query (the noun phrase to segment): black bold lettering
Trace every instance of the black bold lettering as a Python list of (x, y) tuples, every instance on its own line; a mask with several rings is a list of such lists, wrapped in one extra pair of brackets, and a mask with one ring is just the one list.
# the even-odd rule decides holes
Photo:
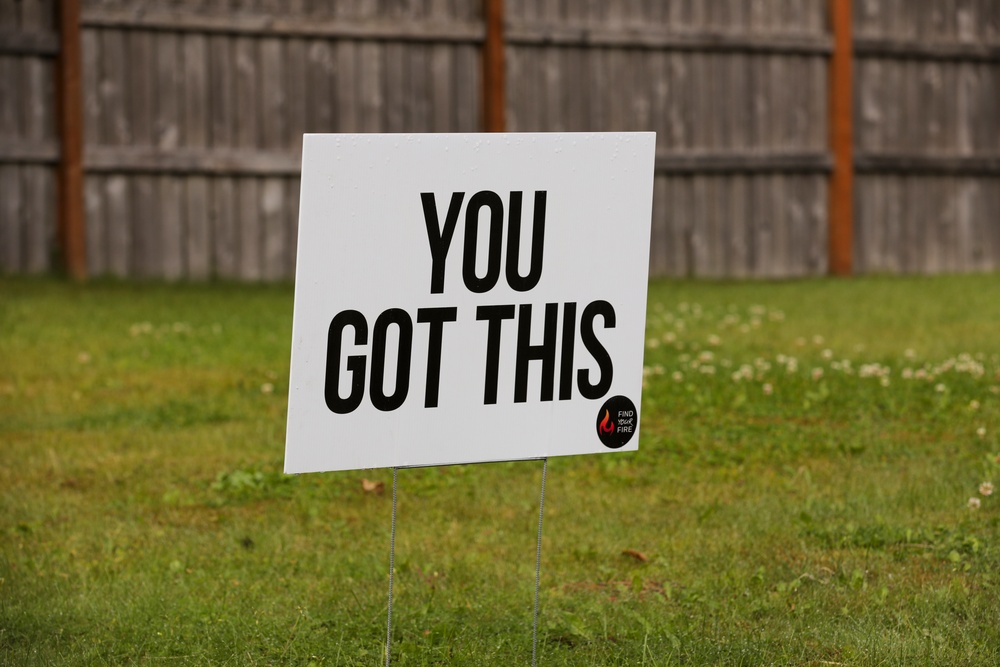
[(477, 310), (476, 319), (481, 321), (485, 319), (488, 323), (487, 354), (485, 377), (484, 405), (496, 404), (498, 389), (501, 328), (503, 320), (513, 319), (515, 315), (515, 309), (514, 304), (506, 305), (478, 306)]
[(598, 300), (587, 305), (582, 313), (580, 326), (582, 343), (597, 363), (600, 373), (599, 381), (591, 383), (590, 378), (590, 373), (588, 369), (581, 369), (578, 373), (578, 384), (581, 395), (588, 399), (595, 399), (603, 397), (611, 387), (613, 376), (613, 364), (610, 356), (595, 334), (594, 329), (594, 319), (599, 315), (603, 318), (605, 328), (614, 328), (616, 323), (615, 312), (613, 307), (608, 301)]
[(444, 292), (444, 284), (446, 257), (453, 237), (465, 192), (457, 192), (452, 194), (444, 225), (440, 226), (434, 193), (421, 193), (421, 199), (432, 259), (431, 282), (431, 294)]
[(509, 215), (509, 226), (506, 259), (506, 275), (509, 286), (516, 291), (523, 292), (529, 291), (538, 284), (542, 270), (547, 191), (535, 191), (530, 262), (528, 274), (522, 277), (519, 272), (521, 225), (522, 191), (515, 191), (510, 194)]
[(553, 399), (557, 327), (558, 304), (550, 303), (545, 305), (545, 320), (542, 344), (536, 345), (530, 344), (532, 306), (528, 303), (519, 306), (514, 398), (514, 403), (522, 403), (527, 401), (528, 365), (531, 360), (542, 361), (540, 400), (549, 401)]
[[(373, 330), (370, 390), (372, 405), (381, 411), (391, 411), (400, 407), (405, 400), (409, 389), (411, 352), (413, 331), (412, 322), (409, 315), (402, 309), (394, 308), (385, 311), (377, 318)], [(399, 335), (395, 383), (395, 387), (392, 394), (386, 395), (384, 386), (387, 334), (388, 327), (394, 324), (398, 327)]]
[[(474, 293), (484, 293), (490, 291), (498, 281), (501, 269), (501, 255), (503, 228), (503, 205), (500, 196), (491, 191), (481, 191), (471, 197), (467, 208), (466, 215), (463, 263), (463, 279), (467, 288)], [(489, 209), (489, 244), (487, 250), (487, 269), (485, 275), (481, 278), (476, 275), (476, 260), (480, 211), (485, 207)]]
[(428, 335), (427, 372), (426, 379), (424, 408), (433, 408), (438, 406), (438, 400), (440, 381), (441, 354), (443, 335), (443, 323), (448, 322), (455, 322), (457, 318), (457, 307), (441, 307), (439, 308), (426, 308), (417, 310), (417, 322), (430, 324)]
[(576, 335), (576, 310), (577, 304), (573, 302), (564, 303), (561, 355), (559, 400), (568, 400), (572, 398), (574, 352)]
[(351, 373), (351, 392), (346, 398), (339, 395), (340, 375), (340, 365), (342, 350), (343, 335), (346, 328), (351, 326), (354, 330), (354, 345), (367, 345), (368, 329), (365, 317), (357, 310), (347, 310), (339, 313), (333, 318), (328, 330), (328, 343), (324, 392), (326, 404), (331, 411), (338, 414), (346, 414), (355, 410), (363, 399), (365, 383), (366, 357), (359, 355), (348, 356), (346, 370)]

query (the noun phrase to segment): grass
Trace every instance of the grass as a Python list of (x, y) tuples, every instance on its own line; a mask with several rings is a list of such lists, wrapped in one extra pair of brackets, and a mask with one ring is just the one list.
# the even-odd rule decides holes
[[(639, 452), (551, 459), (546, 499), (539, 665), (1000, 665), (1000, 493), (986, 496), (985, 480), (1000, 484), (1000, 275), (975, 276), (733, 284), (658, 282), (651, 284), (641, 442)], [(282, 463), (292, 292), (286, 287), (96, 283), (81, 287), (46, 279), (0, 279), (0, 665), (377, 665), (383, 662), (391, 494), (364, 489), (392, 484), (389, 470), (284, 477)], [(540, 463), (522, 462), (400, 471), (393, 665), (529, 664)]]

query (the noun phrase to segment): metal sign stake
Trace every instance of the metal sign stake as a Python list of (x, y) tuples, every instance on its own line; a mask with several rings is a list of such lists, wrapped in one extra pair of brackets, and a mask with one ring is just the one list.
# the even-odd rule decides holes
[[(537, 667), (538, 626), (540, 603), (540, 573), (542, 542), (542, 534), (548, 458), (544, 457), (542, 471), (536, 551), (532, 645), (532, 666)], [(385, 666), (390, 667), (391, 659), (393, 592), (395, 542), (397, 511), (397, 497), (398, 467), (394, 467), (393, 471), (389, 569), (387, 617), (387, 626), (385, 650)]]

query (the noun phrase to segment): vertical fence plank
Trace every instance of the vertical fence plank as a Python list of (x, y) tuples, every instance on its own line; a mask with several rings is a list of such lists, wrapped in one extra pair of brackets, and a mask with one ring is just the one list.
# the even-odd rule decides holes
[[(288, 74), (285, 64), (285, 55), (282, 41), (268, 38), (260, 40), (261, 90), (260, 96), (262, 105), (261, 124), (261, 143), (265, 149), (275, 151), (287, 148), (287, 113), (288, 105), (285, 86)], [(280, 176), (262, 178), (259, 205), (262, 230), (262, 259), (261, 278), (273, 281), (285, 276), (285, 248), (286, 238), (284, 209), (284, 183)]]
[(727, 275), (738, 278), (750, 276), (750, 263), (747, 218), (748, 178), (743, 175), (734, 175), (730, 180), (730, 191), (727, 198), (728, 208), (722, 209), (728, 231), (724, 236), (727, 247), (728, 265), (729, 269)]
[[(0, 164), (0, 270), (13, 273), (22, 270), (22, 244), (23, 240), (22, 223), (24, 219), (20, 167), (15, 164)], [(21, 68), (17, 58), (0, 55), (0, 139), (12, 141), (22, 136), (21, 113), (18, 91), (21, 87)], [(12, 5), (4, 9), (8, 13), (0, 14), (0, 26), (6, 27), (17, 22)]]
[[(258, 108), (260, 104), (258, 39), (240, 36), (234, 39), (234, 55), (236, 63), (235, 97), (237, 107), (236, 144), (242, 149), (254, 149), (259, 145), (260, 123)], [(243, 279), (255, 281), (262, 277), (261, 236), (259, 209), (258, 182), (256, 178), (242, 177), (236, 181), (237, 214), (235, 218), (238, 238), (238, 275)]]
[(664, 275), (669, 268), (669, 261), (667, 257), (667, 248), (669, 243), (668, 228), (668, 216), (666, 208), (667, 202), (667, 180), (662, 177), (655, 177), (650, 239), (650, 246), (649, 269), (651, 275)]
[(262, 278), (271, 281), (287, 276), (285, 267), (287, 235), (285, 227), (285, 186), (284, 179), (276, 177), (263, 178), (261, 183), (259, 209), (262, 220), (263, 236), (263, 259)]
[(387, 132), (403, 132), (406, 128), (405, 120), (406, 114), (407, 97), (405, 93), (406, 81), (406, 73), (407, 45), (399, 43), (388, 43), (383, 48), (385, 70), (384, 68), (383, 91), (384, 99), (385, 119), (382, 125)]
[[(55, 205), (57, 193), (56, 173), (48, 166), (25, 164), (20, 169), (23, 209), (21, 248), (23, 254), (21, 269), (29, 273), (41, 273), (52, 269), (52, 252), (55, 247), (57, 209)], [(36, 57), (20, 58), (23, 92), (21, 100), (21, 140), (31, 144), (46, 144), (54, 141), (56, 88), (52, 63)], [(41, 12), (37, 2), (22, 6), (21, 26), (25, 31), (41, 32), (51, 27), (51, 20)], [(75, 67), (75, 90), (79, 93), (79, 58), (69, 68)], [(75, 258), (82, 268), (86, 258), (79, 256), (83, 246), (74, 247)], [(73, 242), (80, 243), (84, 240), (79, 234), (83, 229), (78, 224)], [(78, 148), (82, 140), (78, 135), (71, 143)], [(73, 109), (78, 117), (80, 111), (78, 103)], [(74, 131), (79, 132), (82, 128), (78, 121)], [(75, 210), (76, 215), (83, 215), (80, 207)], [(74, 52), (80, 52), (78, 42)], [(78, 40), (78, 34), (72, 38)], [(82, 193), (78, 190), (82, 202)]]
[(238, 220), (236, 206), (236, 193), (237, 187), (234, 178), (226, 176), (213, 179), (211, 210), (213, 222), (213, 233), (214, 243), (213, 250), (215, 271), (219, 277), (227, 279), (237, 278), (240, 274)]
[[(301, 154), (302, 136), (307, 127), (307, 97), (308, 85), (306, 59), (306, 42), (302, 39), (290, 39), (285, 42), (285, 72), (283, 80), (286, 108), (285, 137), (282, 143), (283, 147), (290, 150), (297, 156)], [(330, 68), (329, 76), (334, 74), (332, 51), (329, 56)]]
[(259, 188), (259, 180), (254, 177), (245, 177), (238, 180), (237, 213), (239, 259), (238, 272), (240, 277), (246, 280), (257, 281), (263, 277), (262, 262), (262, 231)]
[(361, 130), (358, 76), (361, 68), (358, 62), (358, 46), (350, 41), (344, 40), (337, 43), (336, 48), (336, 101), (337, 123), (341, 132), (357, 132)]
[(430, 57), (430, 89), (431, 111), (431, 132), (446, 132), (454, 126), (451, 101), (454, 97), (452, 56), (453, 50), (447, 45), (432, 45)]
[[(208, 81), (208, 37), (200, 34), (190, 34), (183, 37), (180, 48), (183, 61), (183, 111), (184, 145), (202, 150), (208, 146), (209, 132), (208, 103), (209, 96)], [(186, 259), (185, 276), (201, 281), (211, 276), (211, 251), (212, 245), (211, 228), (208, 213), (208, 198), (209, 186), (207, 176), (195, 174), (185, 178), (185, 193), (182, 200), (185, 205), (185, 242), (184, 254)]]
[(14, 273), (22, 270), (23, 248), (21, 222), (24, 218), (24, 209), (22, 199), (20, 167), (16, 165), (0, 165), (0, 271)]
[[(176, 33), (167, 32), (156, 37), (156, 89), (154, 140), (158, 148), (164, 151), (175, 150), (181, 141), (181, 93), (180, 76), (184, 73), (179, 61), (178, 37)], [(160, 254), (158, 276), (172, 280), (181, 278), (185, 269), (185, 252), (186, 248), (183, 191), (181, 179), (175, 173), (158, 176), (155, 187), (161, 201), (160, 226), (153, 238)]]
[[(101, 43), (99, 34), (93, 30), (84, 30), (81, 35), (83, 111), (83, 146), (91, 146), (100, 145), (102, 139), (101, 128), (101, 119), (104, 113), (102, 106), (102, 98), (99, 93), (100, 81), (100, 54)], [(106, 212), (104, 204), (103, 178), (93, 174), (84, 178), (84, 192), (86, 228), (86, 265), (88, 275), (100, 275), (108, 272), (108, 245)]]
[[(132, 123), (133, 135), (136, 145), (148, 147), (154, 145), (153, 115), (155, 109), (154, 70), (154, 37), (149, 31), (135, 31), (128, 35), (129, 58), (127, 64), (129, 103), (127, 113)], [(155, 176), (142, 174), (130, 177), (133, 218), (127, 222), (133, 226), (133, 249), (134, 259), (131, 266), (138, 277), (153, 277), (159, 274), (161, 261), (157, 239), (160, 229), (160, 200)]]
[(232, 38), (224, 35), (210, 35), (208, 39), (208, 64), (209, 142), (209, 146), (217, 148), (233, 146), (235, 116), (234, 118), (235, 100), (234, 71), (232, 53)]
[(375, 132), (383, 127), (383, 86), (384, 70), (383, 49), (381, 45), (373, 43), (362, 43), (358, 48), (358, 82), (359, 104), (361, 111), (361, 116), (359, 120), (359, 130), (365, 132)]

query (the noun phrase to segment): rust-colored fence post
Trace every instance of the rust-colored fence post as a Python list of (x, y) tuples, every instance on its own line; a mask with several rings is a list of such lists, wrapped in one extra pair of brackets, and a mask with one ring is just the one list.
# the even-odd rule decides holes
[(505, 72), (504, 55), (505, 49), (503, 0), (484, 0), (484, 14), (486, 29), (482, 58), (483, 68), (482, 84), (483, 88), (483, 130), (489, 132), (505, 132)]
[(64, 268), (73, 279), (84, 280), (87, 272), (83, 194), (83, 147), (81, 69), (80, 11), (79, 0), (61, 0), (58, 4), (58, 25), (60, 44), (56, 73), (58, 127), (61, 149), (58, 171), (58, 242)]
[(833, 166), (829, 186), (829, 271), (837, 276), (851, 275), (853, 267), (853, 127), (853, 99), (852, 62), (853, 56), (851, 0), (829, 0), (831, 26), (834, 44), (829, 73), (830, 147), (833, 159)]

